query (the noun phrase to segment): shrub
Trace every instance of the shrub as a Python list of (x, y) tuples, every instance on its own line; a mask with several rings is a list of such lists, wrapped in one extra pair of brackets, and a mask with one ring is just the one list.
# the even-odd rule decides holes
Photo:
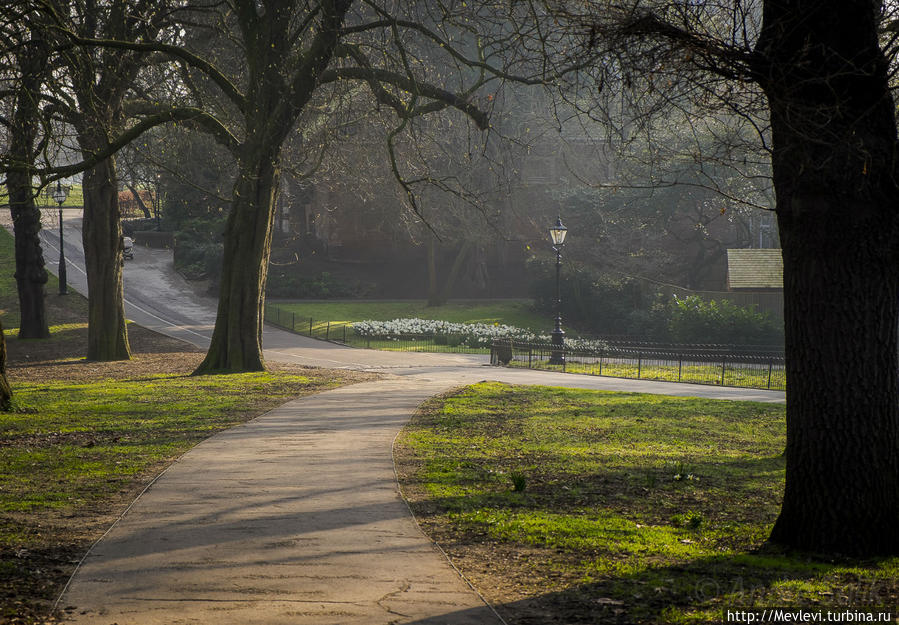
[(322, 272), (317, 275), (311, 276), (300, 275), (293, 266), (288, 269), (278, 269), (270, 272), (266, 286), (266, 295), (272, 297), (295, 298), (313, 298), (318, 299), (364, 297), (372, 291), (371, 287), (367, 287), (358, 281), (348, 281), (337, 278), (328, 272)]
[(697, 296), (689, 296), (685, 298), (675, 298), (670, 310), (668, 327), (671, 340), (684, 343), (704, 343), (762, 345), (783, 344), (783, 328), (768, 315), (738, 306), (727, 300), (719, 300), (705, 301)]
[[(639, 312), (646, 313), (652, 306), (654, 294), (648, 292), (635, 280), (626, 278), (616, 279), (605, 276), (588, 267), (566, 264), (561, 276), (560, 285), (563, 323), (580, 328), (586, 332), (610, 335), (617, 334), (626, 334), (636, 329), (638, 334), (646, 335), (645, 328), (635, 328), (632, 315)], [(529, 262), (528, 271), (536, 277), (532, 284), (532, 290), (536, 306), (550, 315), (554, 311), (556, 280), (554, 260), (532, 258)]]
[(210, 279), (217, 285), (223, 260), (223, 243), (224, 217), (219, 218), (193, 219), (184, 221), (174, 235), (174, 267), (189, 279)]

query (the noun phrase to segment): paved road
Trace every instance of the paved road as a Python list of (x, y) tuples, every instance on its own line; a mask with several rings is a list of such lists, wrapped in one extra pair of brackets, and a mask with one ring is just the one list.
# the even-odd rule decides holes
[[(348, 348), (266, 328), (263, 338), (267, 360), (385, 372), (384, 381), (356, 385), (293, 401), (247, 424), (215, 436), (193, 449), (164, 473), (91, 551), (59, 601), (73, 622), (109, 625), (170, 623), (263, 624), (487, 624), (500, 622), (489, 607), (473, 592), (418, 529), (397, 491), (392, 462), (391, 441), (422, 400), (456, 386), (482, 380), (778, 402), (784, 393), (616, 379), (489, 367), (485, 356), (383, 352)], [(171, 253), (138, 246), (125, 271), (127, 315), (138, 323), (201, 346), (208, 344), (214, 318), (214, 302), (198, 296), (171, 268)], [(66, 229), (70, 285), (84, 288), (77, 220)], [(45, 247), (48, 264), (54, 265), (52, 238)]]

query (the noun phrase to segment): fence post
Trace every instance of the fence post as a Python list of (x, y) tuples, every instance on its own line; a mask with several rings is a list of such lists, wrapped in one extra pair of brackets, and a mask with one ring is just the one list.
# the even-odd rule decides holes
[(532, 366), (533, 346), (529, 344), (528, 351), (528, 369), (532, 368)]
[(773, 365), (773, 359), (769, 359), (768, 378), (767, 385), (767, 389), (770, 390), (771, 386), (772, 373)]
[(330, 323), (332, 322), (328, 321), (326, 327), (326, 331), (325, 340), (329, 340)]
[(682, 356), (679, 355), (678, 372), (678, 382), (681, 382), (682, 378)]
[(292, 332), (296, 330), (295, 315), (295, 311), (292, 311), (292, 317), (291, 330)]
[(641, 379), (642, 365), (642, 353), (638, 351), (638, 372), (637, 379)]
[(603, 366), (604, 350), (600, 350), (599, 369), (599, 375), (602, 376)]
[(313, 333), (313, 319), (314, 318), (310, 317), (309, 322), (309, 336), (312, 337)]
[(722, 370), (720, 386), (724, 386), (725, 382), (726, 366), (726, 357), (722, 357)]
[(343, 343), (346, 344), (347, 342), (347, 326), (345, 323), (343, 326)]

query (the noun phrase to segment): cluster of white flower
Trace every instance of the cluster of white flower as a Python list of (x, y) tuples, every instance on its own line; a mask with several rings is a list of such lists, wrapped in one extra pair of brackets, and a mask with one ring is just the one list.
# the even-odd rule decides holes
[(549, 340), (547, 336), (539, 336), (527, 330), (508, 325), (475, 323), (467, 324), (450, 322), (439, 320), (429, 320), (414, 318), (408, 318), (389, 321), (375, 321), (369, 320), (352, 323), (356, 336), (384, 339), (393, 339), (416, 336), (452, 337), (452, 342), (458, 345), (464, 344), (470, 347), (489, 347), (496, 338), (510, 338), (521, 341)]
[(564, 340), (566, 348), (591, 352), (601, 351), (608, 348), (608, 343), (602, 340), (596, 339), (570, 338), (566, 337)]

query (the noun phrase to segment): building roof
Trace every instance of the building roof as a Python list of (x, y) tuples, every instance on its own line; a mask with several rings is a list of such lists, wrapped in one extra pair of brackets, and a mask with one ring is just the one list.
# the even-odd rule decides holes
[(780, 249), (727, 249), (728, 265), (728, 289), (783, 289), (783, 266), (782, 253)]

